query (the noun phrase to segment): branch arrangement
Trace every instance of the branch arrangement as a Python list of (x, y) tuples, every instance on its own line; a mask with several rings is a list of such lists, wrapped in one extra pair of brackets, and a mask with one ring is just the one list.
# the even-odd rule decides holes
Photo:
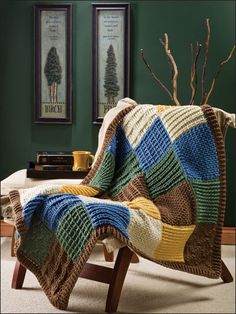
[[(143, 49), (140, 50), (142, 59), (148, 69), (155, 80), (168, 95), (173, 103), (177, 106), (181, 105), (177, 97), (177, 87), (178, 69), (175, 61), (173, 56), (170, 51), (169, 46), (168, 33), (164, 33), (165, 39), (164, 43), (160, 38), (160, 41), (164, 48), (164, 50), (172, 69), (171, 80), (172, 78), (172, 94), (170, 91), (161, 81), (154, 72), (146, 60)], [(235, 52), (236, 45), (234, 45), (229, 54), (227, 58), (221, 62), (215, 75), (213, 79), (210, 87), (208, 92), (206, 92), (205, 85), (205, 81), (210, 41), (211, 36), (211, 32), (209, 18), (207, 18), (206, 23), (207, 35), (204, 48), (204, 60), (202, 69), (201, 82), (201, 100), (200, 104), (206, 104), (208, 101), (214, 89), (216, 81), (223, 67), (232, 57)], [(193, 105), (194, 101), (197, 91), (198, 80), (197, 69), (197, 64), (199, 56), (201, 51), (202, 45), (197, 42), (193, 52), (193, 47), (191, 44), (192, 59), (190, 77), (191, 98), (188, 105)]]

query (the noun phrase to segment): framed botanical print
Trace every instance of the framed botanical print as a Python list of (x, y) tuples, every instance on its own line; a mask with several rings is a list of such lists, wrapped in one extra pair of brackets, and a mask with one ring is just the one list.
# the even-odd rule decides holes
[(129, 3), (92, 3), (93, 15), (93, 123), (101, 123), (105, 114), (116, 105), (117, 101), (129, 95), (130, 53), (130, 7)]
[(72, 4), (35, 4), (34, 10), (35, 56), (35, 98), (34, 123), (66, 124), (72, 123), (72, 35)]

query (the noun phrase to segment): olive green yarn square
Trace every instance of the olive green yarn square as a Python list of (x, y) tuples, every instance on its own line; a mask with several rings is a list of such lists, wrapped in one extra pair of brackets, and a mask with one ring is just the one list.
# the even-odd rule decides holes
[(169, 149), (160, 161), (145, 174), (146, 181), (150, 195), (153, 198), (170, 190), (180, 182), (185, 180), (184, 173), (180, 164), (173, 150)]
[(65, 251), (70, 257), (73, 261), (77, 260), (81, 253), (85, 248), (89, 239), (90, 239), (93, 230), (92, 225), (91, 219), (88, 215), (86, 208), (82, 205), (78, 205), (67, 212), (59, 223), (57, 230), (56, 235), (61, 245)]
[(109, 195), (115, 196), (117, 194), (123, 189), (124, 189), (127, 184), (136, 177), (144, 173), (142, 171), (141, 169), (137, 158), (135, 153), (134, 152), (130, 152), (124, 162), (122, 166), (117, 170), (115, 174), (114, 179), (111, 184), (109, 191)]
[(49, 252), (50, 248), (52, 244), (55, 239), (53, 232), (49, 230), (47, 226), (40, 220), (35, 217), (34, 217), (32, 221), (32, 223), (24, 239), (21, 244), (20, 250), (22, 250), (24, 254), (30, 258), (32, 260), (39, 266), (41, 266), (46, 258)]
[(94, 187), (98, 188), (104, 191), (108, 188), (112, 180), (114, 174), (115, 164), (115, 158), (113, 154), (109, 152), (106, 152), (102, 161), (94, 177), (91, 181), (90, 185)]
[(216, 180), (210, 180), (206, 181), (200, 180), (194, 180), (192, 183), (193, 190), (195, 195), (197, 215), (197, 223), (212, 223), (216, 224), (218, 220), (219, 205), (220, 197), (220, 183), (219, 179), (214, 179)]

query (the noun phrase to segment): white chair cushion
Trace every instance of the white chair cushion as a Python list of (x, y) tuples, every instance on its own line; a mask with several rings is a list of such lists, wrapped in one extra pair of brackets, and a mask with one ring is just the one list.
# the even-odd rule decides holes
[(82, 180), (83, 179), (43, 179), (31, 178), (27, 178), (26, 173), (26, 169), (22, 169), (22, 170), (17, 171), (12, 174), (3, 180), (1, 182), (1, 195), (6, 195), (10, 192), (9, 191), (17, 189), (17, 190), (22, 189), (28, 188), (47, 183), (53, 184), (66, 185), (70, 184), (75, 185), (80, 184)]

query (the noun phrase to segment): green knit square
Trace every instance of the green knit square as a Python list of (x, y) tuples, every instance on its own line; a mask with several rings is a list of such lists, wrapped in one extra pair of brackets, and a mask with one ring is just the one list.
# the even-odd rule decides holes
[(39, 266), (41, 266), (49, 253), (50, 247), (55, 239), (53, 232), (49, 230), (47, 226), (40, 220), (34, 216), (31, 226), (25, 236), (20, 248), (24, 253), (27, 256), (32, 260)]
[(89, 239), (90, 239), (93, 230), (92, 225), (91, 219), (88, 215), (86, 208), (82, 205), (78, 205), (67, 212), (59, 223), (56, 234), (60, 243), (65, 251), (71, 258), (74, 262), (77, 260), (81, 253), (85, 248)]
[(170, 190), (180, 182), (186, 179), (182, 169), (173, 150), (169, 149), (161, 160), (145, 174), (146, 181), (150, 195), (153, 198)]
[(96, 187), (104, 191), (106, 191), (108, 187), (109, 187), (114, 174), (115, 164), (115, 158), (113, 154), (109, 152), (106, 152), (102, 161), (95, 175), (91, 181), (90, 185), (94, 187)]
[(194, 180), (192, 183), (193, 190), (195, 195), (196, 203), (197, 219), (197, 223), (212, 223), (216, 224), (218, 220), (218, 215), (220, 195), (220, 181), (217, 179), (213, 180), (205, 181), (198, 180)]
[(109, 192), (110, 195), (114, 196), (119, 193), (122, 189), (124, 189), (127, 184), (136, 177), (143, 174), (141, 168), (140, 168), (138, 160), (134, 152), (130, 152), (122, 165), (116, 172), (113, 180), (110, 187)]

